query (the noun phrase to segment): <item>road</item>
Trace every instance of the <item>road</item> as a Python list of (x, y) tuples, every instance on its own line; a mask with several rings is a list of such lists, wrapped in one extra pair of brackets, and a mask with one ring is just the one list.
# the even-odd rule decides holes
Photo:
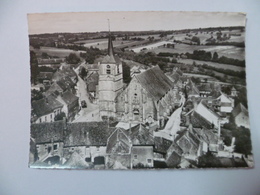
[[(79, 98), (79, 103), (81, 106), (81, 101), (85, 100), (87, 104), (87, 108), (81, 108), (80, 112), (78, 113), (73, 122), (77, 122), (96, 121), (100, 121), (99, 113), (99, 109), (98, 105), (91, 103), (88, 97), (88, 94), (86, 88), (86, 84), (84, 80), (79, 76), (78, 76), (78, 80), (76, 88), (77, 90), (77, 95)], [(80, 65), (77, 69), (75, 69), (76, 74), (78, 75)]]
[(182, 108), (185, 102), (185, 99), (183, 95), (181, 97), (181, 107), (180, 107), (173, 112), (171, 116), (170, 116), (168, 121), (164, 129), (158, 132), (154, 132), (156, 133), (154, 135), (158, 137), (162, 137), (173, 141), (176, 134), (180, 129), (181, 117)]

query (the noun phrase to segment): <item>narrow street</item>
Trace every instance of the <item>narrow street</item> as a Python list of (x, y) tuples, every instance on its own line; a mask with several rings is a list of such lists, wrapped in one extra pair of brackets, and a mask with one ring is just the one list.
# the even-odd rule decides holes
[[(79, 104), (81, 107), (81, 101), (86, 101), (87, 107), (85, 108), (81, 108), (80, 112), (76, 115), (75, 120), (72, 122), (77, 122), (96, 121), (100, 121), (98, 106), (98, 105), (91, 103), (88, 97), (88, 94), (86, 88), (86, 84), (84, 80), (79, 76), (78, 75), (78, 80), (76, 88), (77, 90), (77, 95), (79, 98)], [(76, 69), (75, 70), (76, 74), (79, 75), (79, 67)]]

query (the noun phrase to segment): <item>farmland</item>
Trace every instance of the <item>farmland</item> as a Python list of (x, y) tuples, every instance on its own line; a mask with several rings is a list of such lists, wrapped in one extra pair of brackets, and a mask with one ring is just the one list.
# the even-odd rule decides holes
[(37, 55), (41, 55), (42, 53), (46, 53), (51, 56), (56, 56), (60, 58), (64, 58), (68, 56), (70, 53), (74, 53), (79, 56), (80, 52), (86, 52), (84, 51), (76, 51), (68, 49), (59, 48), (49, 47), (42, 47), (39, 49), (33, 49), (33, 50)]
[(190, 59), (182, 59), (178, 60), (178, 62), (191, 65), (192, 65), (195, 61), (196, 65), (201, 65), (206, 64), (213, 67), (217, 68), (228, 69), (226, 70), (241, 71), (245, 71), (245, 68), (237, 66), (230, 65), (217, 63), (214, 62), (202, 61)]

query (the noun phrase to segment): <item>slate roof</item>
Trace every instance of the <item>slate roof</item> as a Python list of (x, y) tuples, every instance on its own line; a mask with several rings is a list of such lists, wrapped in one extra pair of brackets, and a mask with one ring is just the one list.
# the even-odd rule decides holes
[(70, 78), (71, 77), (66, 76), (64, 77), (63, 77), (59, 80), (56, 82), (59, 87), (64, 91), (67, 89), (69, 89), (73, 88), (75, 84), (73, 82)]
[(32, 104), (32, 112), (38, 117), (44, 116), (44, 115), (52, 113), (55, 109), (60, 108), (64, 107), (63, 106), (59, 101), (57, 101), (53, 95), (49, 95), (48, 97), (40, 99), (41, 100), (33, 101)]
[(74, 146), (80, 146), (84, 145), (91, 146), (89, 145), (101, 146), (105, 146), (108, 138), (109, 130), (107, 122), (84, 122), (72, 123), (68, 123), (65, 135), (64, 144), (65, 147)]
[(68, 105), (72, 104), (73, 102), (78, 101), (79, 98), (69, 91), (67, 91), (63, 93), (61, 97), (64, 102)]
[(166, 154), (167, 152), (167, 151), (173, 142), (164, 138), (160, 137), (154, 137), (154, 145), (155, 143), (154, 151), (157, 152)]
[(153, 98), (156, 101), (162, 98), (169, 90), (173, 88), (174, 85), (173, 84), (170, 80), (163, 72), (159, 67), (160, 66), (156, 66), (152, 68), (151, 68), (140, 74), (136, 75), (135, 76), (140, 83)]
[(124, 129), (120, 128), (116, 128), (116, 129), (109, 137), (107, 141), (107, 147), (106, 152), (109, 153), (115, 154), (122, 153), (128, 153), (128, 155), (131, 151), (131, 148), (132, 144), (129, 136), (126, 134)]
[(198, 138), (204, 141), (208, 144), (217, 144), (218, 140), (218, 136), (213, 132), (213, 130), (204, 129), (200, 128), (193, 128), (194, 134), (198, 136)]
[(52, 141), (55, 142), (62, 142), (63, 140), (63, 131), (66, 124), (65, 125), (65, 121), (58, 121), (50, 123), (45, 123), (31, 124), (31, 136), (35, 141), (36, 144), (51, 143)]
[(248, 112), (248, 110), (242, 105), (244, 104), (239, 103), (234, 109), (232, 112), (232, 115), (235, 117), (242, 112), (243, 113), (247, 116), (249, 115)]
[(191, 95), (199, 95), (200, 94), (198, 89), (192, 81), (190, 79), (190, 81), (186, 86), (188, 93), (189, 97)]
[(175, 141), (180, 148), (181, 148), (184, 153), (193, 154), (197, 154), (198, 148), (199, 150), (200, 141), (193, 133), (188, 130), (183, 130), (185, 131), (180, 132)]
[(129, 130), (131, 140), (132, 140), (133, 145), (154, 145), (154, 139), (152, 133), (150, 133), (149, 129), (148, 129), (144, 126), (146, 125), (140, 124), (136, 126), (131, 128), (130, 132)]

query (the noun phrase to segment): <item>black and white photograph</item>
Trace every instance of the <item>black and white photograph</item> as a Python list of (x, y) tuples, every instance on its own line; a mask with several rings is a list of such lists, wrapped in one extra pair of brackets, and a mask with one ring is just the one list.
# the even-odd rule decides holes
[(118, 170), (135, 169), (182, 169), (211, 168), (254, 168), (247, 97), (245, 49), (246, 14), (237, 12), (194, 12), (152, 11), (124, 12), (78, 12), (56, 13), (36, 13), (27, 15), (30, 57), (31, 105), (29, 167), (44, 169), (114, 169)]

